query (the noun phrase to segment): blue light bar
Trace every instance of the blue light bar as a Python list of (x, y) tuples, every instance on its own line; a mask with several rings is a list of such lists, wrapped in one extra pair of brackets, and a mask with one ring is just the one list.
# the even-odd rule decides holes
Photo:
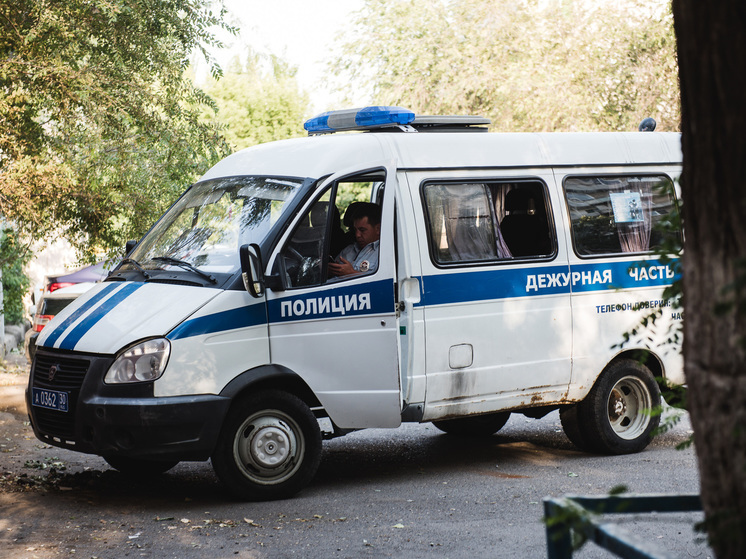
[(399, 107), (379, 106), (370, 106), (364, 108), (330, 111), (321, 114), (306, 121), (303, 128), (311, 134), (317, 134), (348, 130), (366, 130), (388, 126), (407, 125), (415, 119), (415, 114), (411, 110)]

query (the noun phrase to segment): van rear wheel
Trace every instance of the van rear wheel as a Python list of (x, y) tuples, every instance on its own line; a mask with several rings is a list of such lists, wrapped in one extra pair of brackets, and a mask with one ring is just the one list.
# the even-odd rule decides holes
[(574, 405), (560, 410), (560, 419), (563, 430), (570, 441), (581, 451), (591, 451), (593, 446), (588, 443), (588, 436), (585, 432), (585, 426), (580, 423), (578, 405)]
[(306, 404), (294, 395), (273, 389), (253, 394), (236, 401), (227, 415), (212, 457), (212, 465), (217, 475), (232, 495), (245, 500), (270, 500), (290, 497), (308, 484), (314, 476), (320, 463), (322, 444), (318, 422)]
[(500, 430), (507, 422), (510, 416), (510, 412), (500, 412), (496, 413), (446, 420), (434, 421), (433, 425), (440, 430), (448, 434), (469, 437), (480, 437), (492, 435)]
[(652, 440), (654, 430), (659, 426), (660, 416), (653, 412), (660, 406), (661, 398), (660, 391), (656, 381), (649, 369), (639, 362), (632, 360), (621, 360), (611, 364), (604, 370), (586, 398), (578, 404), (578, 418), (582, 432), (592, 450), (607, 454), (624, 454), (642, 451)]

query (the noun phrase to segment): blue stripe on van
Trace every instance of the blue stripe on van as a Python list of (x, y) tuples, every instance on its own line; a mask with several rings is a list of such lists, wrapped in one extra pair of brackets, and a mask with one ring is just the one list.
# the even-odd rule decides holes
[(426, 276), (422, 280), (423, 293), (421, 302), (417, 306), (423, 306), (475, 302), (524, 297), (652, 287), (665, 287), (680, 278), (679, 259), (673, 259), (668, 264), (654, 259), (629, 262), (629, 260), (619, 261), (577, 264), (569, 266), (523, 267), (459, 272)]
[(46, 347), (53, 347), (55, 343), (64, 332), (75, 322), (82, 316), (96, 306), (103, 299), (111, 294), (111, 292), (121, 287), (121, 284), (115, 283), (107, 283), (93, 296), (79, 307), (73, 313), (57, 326), (54, 329), (46, 338), (42, 344)]
[[(369, 283), (351, 285), (333, 286), (308, 294), (289, 295), (279, 299), (268, 301), (269, 323), (275, 323), (335, 317), (369, 315), (393, 312), (393, 280), (383, 280)], [(249, 327), (267, 323), (267, 316), (263, 302), (251, 305), (220, 312), (187, 320), (172, 330), (166, 337), (173, 340)]]
[[(427, 276), (423, 278), (423, 292), (421, 301), (418, 306), (424, 306), (495, 300), (536, 295), (540, 293), (527, 293), (526, 288), (529, 275), (568, 273), (569, 266), (552, 266), (550, 267), (502, 269), (485, 270)], [(570, 286), (554, 285), (541, 290), (541, 294), (551, 295), (565, 293), (570, 293)]]
[[(627, 260), (559, 266), (484, 269), (421, 277), (423, 292), (419, 306), (488, 301), (521, 297), (564, 294), (668, 285), (679, 276), (677, 259), (666, 265), (655, 259), (632, 262)], [(373, 315), (393, 312), (393, 285), (390, 279), (367, 283), (331, 285), (313, 292), (294, 295), (289, 291), (280, 298), (268, 302), (269, 323), (276, 323), (337, 317)], [(258, 303), (187, 320), (173, 329), (166, 337), (173, 340), (266, 324), (267, 320), (264, 304)]]
[(62, 340), (59, 346), (62, 349), (73, 350), (82, 337), (90, 331), (103, 317), (127, 298), (138, 289), (144, 285), (143, 283), (127, 282), (120, 289), (96, 308), (87, 316), (67, 335)]
[(319, 319), (347, 316), (362, 316), (394, 312), (394, 292), (392, 279), (385, 279), (368, 283), (344, 284), (328, 284), (325, 289), (269, 301), (268, 312), (270, 323), (278, 323), (302, 320)]
[(267, 323), (265, 306), (263, 302), (237, 308), (191, 319), (185, 321), (172, 330), (167, 336), (170, 340), (174, 340), (235, 329), (248, 327)]
[[(571, 266), (571, 272), (581, 275), (580, 281), (572, 283), (572, 292), (581, 292), (666, 286), (681, 278), (680, 259), (673, 258), (666, 262), (656, 259), (633, 261), (617, 261), (598, 263), (579, 264)], [(602, 274), (606, 271), (610, 271), (613, 279), (610, 284), (596, 281), (598, 273)], [(592, 281), (588, 279), (592, 277)]]

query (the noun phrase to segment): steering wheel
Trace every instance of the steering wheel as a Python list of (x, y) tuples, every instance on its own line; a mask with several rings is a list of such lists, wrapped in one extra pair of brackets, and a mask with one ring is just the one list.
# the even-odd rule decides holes
[(291, 246), (287, 245), (287, 251), (300, 263), (302, 262), (304, 258), (296, 249)]

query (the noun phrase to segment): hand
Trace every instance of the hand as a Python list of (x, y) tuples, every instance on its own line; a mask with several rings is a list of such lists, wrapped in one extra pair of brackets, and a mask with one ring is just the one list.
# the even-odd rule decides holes
[(353, 267), (351, 263), (344, 258), (340, 258), (340, 263), (332, 262), (328, 264), (328, 268), (331, 275), (338, 277), (358, 273)]

